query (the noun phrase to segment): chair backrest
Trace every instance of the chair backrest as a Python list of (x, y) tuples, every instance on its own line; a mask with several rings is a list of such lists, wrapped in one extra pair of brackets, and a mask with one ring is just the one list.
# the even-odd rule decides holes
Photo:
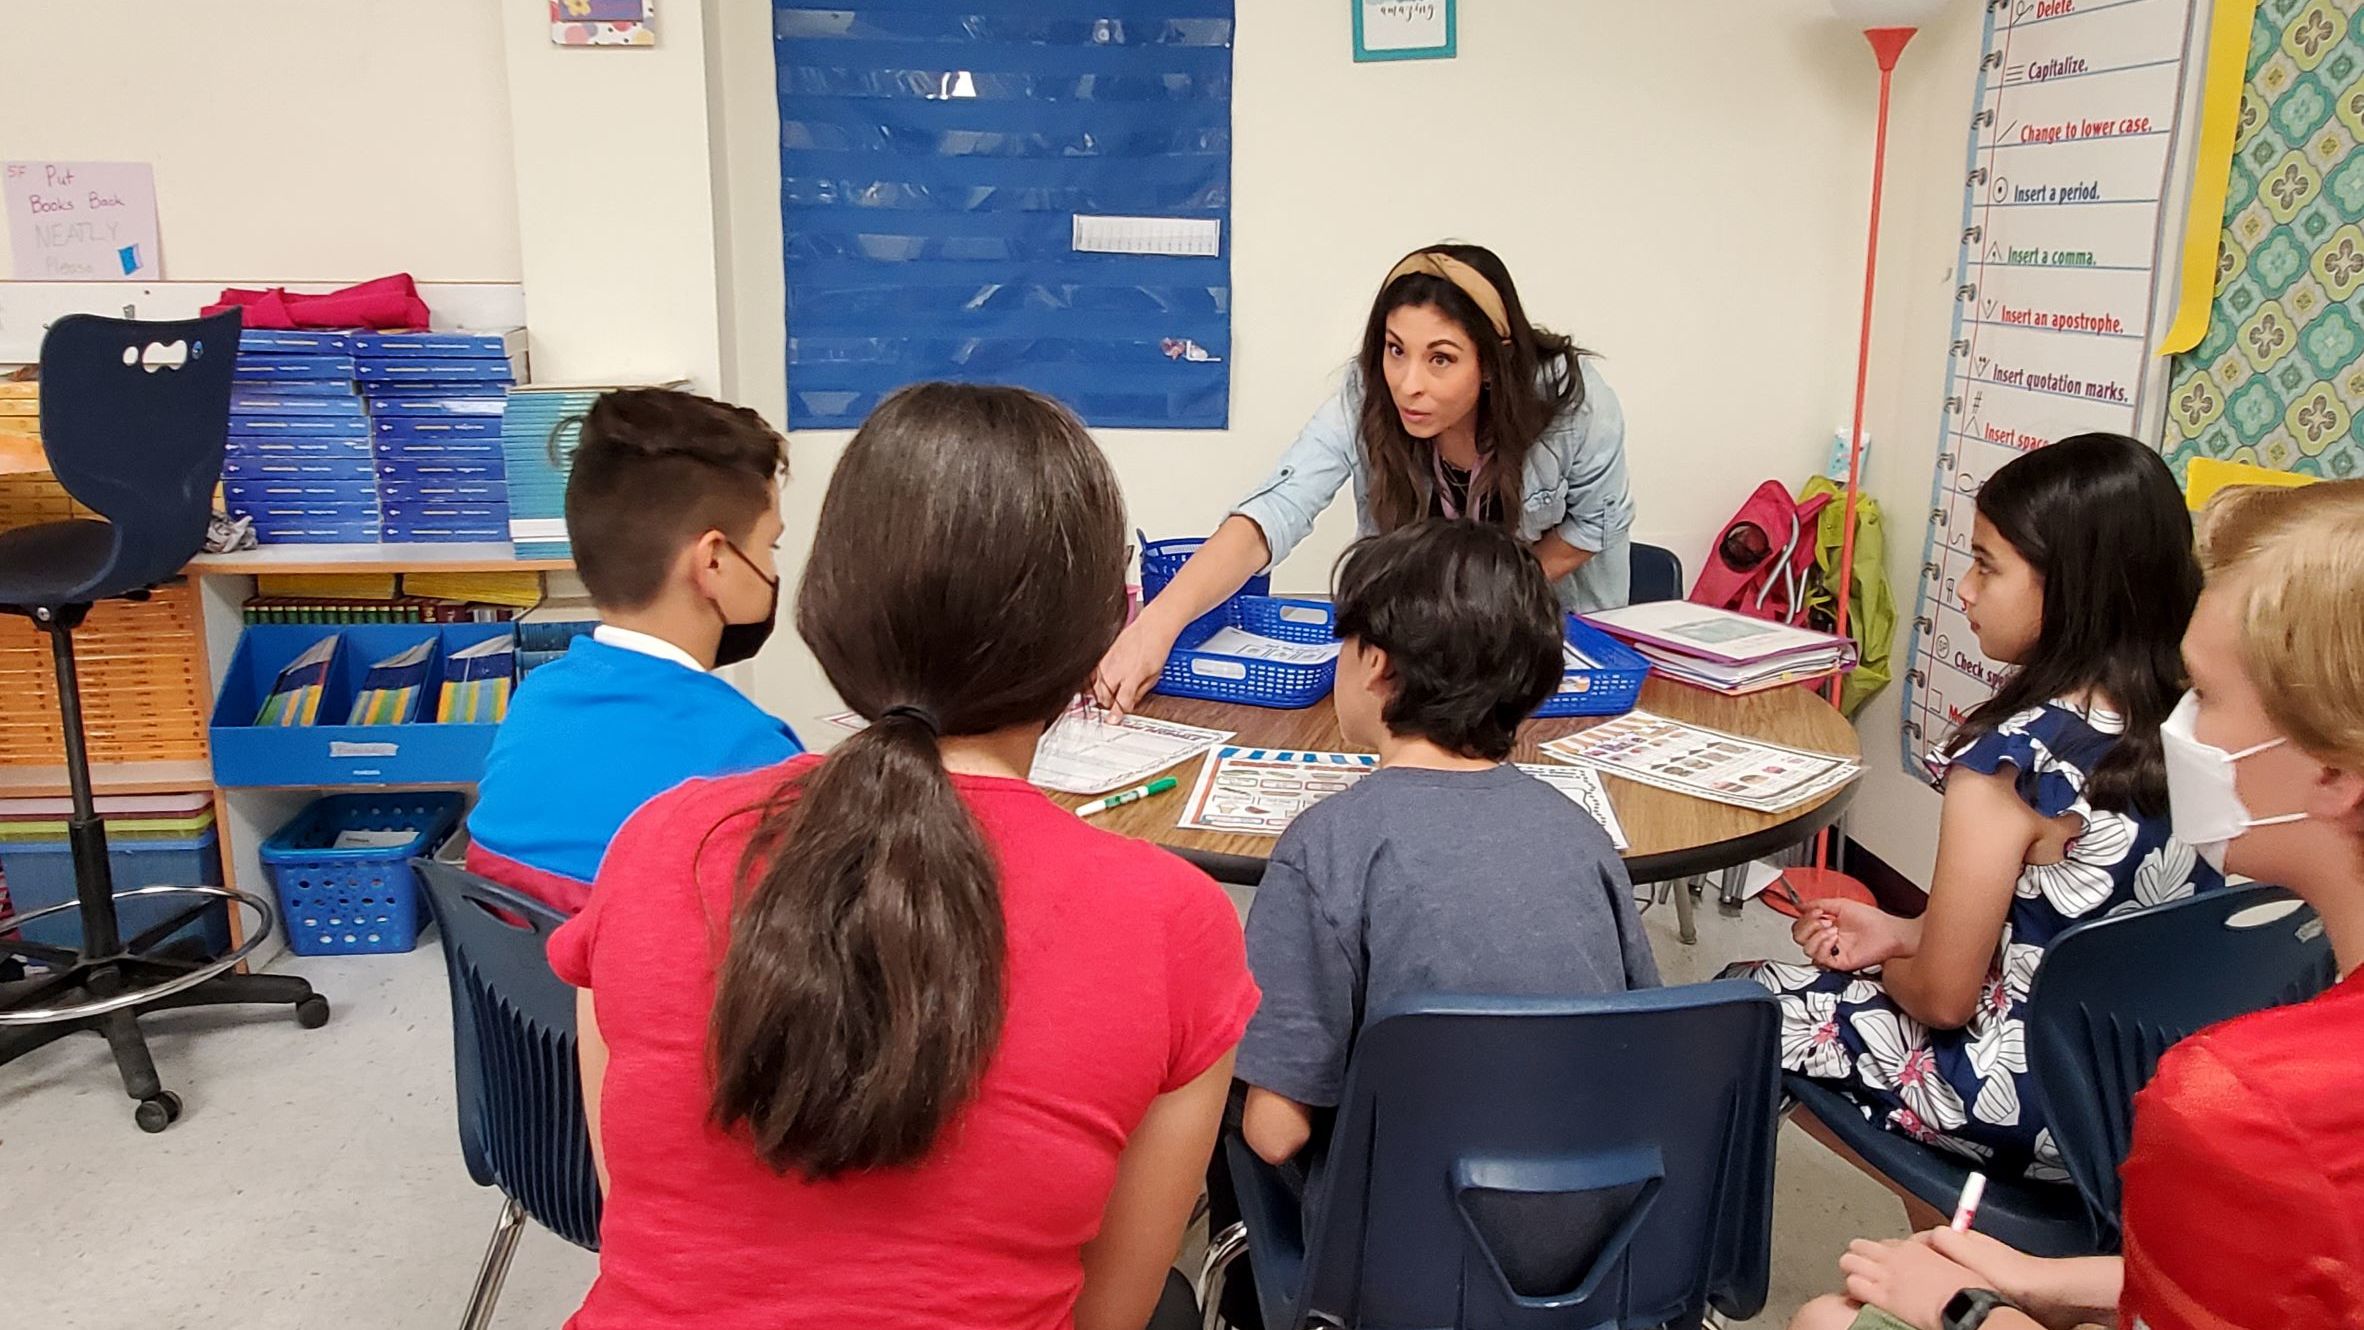
[(1779, 1015), (1768, 992), (1743, 980), (1582, 1000), (1424, 998), (1383, 1009), (1359, 1036), (1323, 1171), (1308, 1205), (1304, 1284), (1293, 1308), (1351, 1325), (1541, 1328), (1695, 1324), (1709, 1306), (1733, 1318), (1753, 1317), (1764, 1304), (1769, 1274)]
[(429, 892), (448, 966), (453, 1008), (456, 1082), (460, 1136), (472, 1176), (518, 1200), (533, 1218), (571, 1243), (597, 1250), (601, 1202), (580, 1086), (576, 1034), (576, 991), (553, 974), (544, 951), (549, 936), (565, 919), (550, 907), (450, 864), (421, 858), (413, 862)]
[(41, 345), (40, 418), (44, 450), (52, 471), (64, 490), (112, 524), (116, 553), (98, 582), (81, 594), (95, 600), (154, 585), (172, 576), (203, 546), (225, 449), (241, 318), (235, 311), (208, 318), (170, 321), (139, 321), (82, 314), (63, 316), (48, 328)]
[(1629, 550), (1629, 601), (1635, 605), (1683, 599), (1685, 584), (1684, 571), (1679, 555), (1665, 547), (1636, 543)]
[(2150, 1080), (2162, 1055), (2179, 1040), (2229, 1018), (2313, 997), (2336, 980), (2336, 961), (2315, 913), (2278, 888), (2254, 886), (2224, 889), (2071, 928), (2051, 944), (2032, 984), (2026, 1024), (2027, 1051), (2040, 1108), (2099, 1235), (2114, 1248), (2120, 1207), (2119, 1170), (2131, 1147), (2134, 1095)]

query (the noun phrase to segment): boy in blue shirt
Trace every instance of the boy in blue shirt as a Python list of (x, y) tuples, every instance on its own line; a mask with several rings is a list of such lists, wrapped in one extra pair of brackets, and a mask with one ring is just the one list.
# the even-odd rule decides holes
[(784, 469), (784, 441), (752, 410), (673, 390), (644, 388), (607, 392), (584, 420), (565, 498), (565, 516), (579, 574), (601, 615), (598, 628), (524, 681), (493, 743), (471, 817), (468, 868), (571, 913), (581, 910), (608, 843), (622, 823), (648, 799), (689, 778), (734, 773), (783, 761), (803, 751), (792, 730), (709, 670), (754, 657), (774, 627), (779, 591), (774, 549), (783, 531), (776, 481)]
[(1240, 1125), (1248, 1145), (1276, 1166), (1318, 1143), (1317, 1120), (1337, 1105), (1364, 1014), (1409, 993), (1565, 997), (1658, 986), (1659, 978), (1621, 860), (1604, 829), (1574, 802), (1509, 762), (1517, 729), (1558, 685), (1563, 669), (1562, 608), (1534, 555), (1500, 526), (1466, 521), (1427, 521), (1359, 541), (1342, 561), (1335, 596), (1339, 654), (1333, 702), (1345, 742), (1380, 754), (1380, 769), (1301, 814), (1278, 840), (1246, 921), (1248, 960), (1264, 997), (1237, 1051), (1236, 1077), (1247, 1085)]

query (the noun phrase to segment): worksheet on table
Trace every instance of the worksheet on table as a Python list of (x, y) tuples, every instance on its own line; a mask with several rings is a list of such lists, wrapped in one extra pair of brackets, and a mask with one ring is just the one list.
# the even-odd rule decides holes
[[(1072, 709), (1051, 726), (1039, 743), (1028, 779), (1040, 788), (1077, 795), (1098, 795), (1139, 785), (1233, 737), (1233, 732), (1208, 729), (1129, 714), (1120, 722), (1110, 721), (1105, 711)], [(850, 710), (825, 717), (826, 722), (851, 730), (866, 729), (868, 722)]]

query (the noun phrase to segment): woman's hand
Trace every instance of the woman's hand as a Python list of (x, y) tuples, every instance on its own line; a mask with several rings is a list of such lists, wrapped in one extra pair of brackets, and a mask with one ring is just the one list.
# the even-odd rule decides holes
[(1876, 1307), (1922, 1330), (1940, 1330), (1943, 1311), (1953, 1296), (1964, 1288), (1985, 1287), (1977, 1273), (1944, 1257), (1927, 1244), (1917, 1240), (1876, 1241), (1857, 1238), (1840, 1261), (1846, 1297)]
[(1888, 914), (1867, 903), (1848, 899), (1828, 899), (1810, 903), (1794, 924), (1791, 934), (1809, 961), (1828, 970), (1852, 972), (1884, 963), (1897, 957), (1912, 954), (1918, 935), (1911, 922)]
[(1120, 716), (1131, 713), (1142, 696), (1155, 686), (1176, 639), (1176, 633), (1166, 630), (1157, 617), (1146, 610), (1122, 631), (1101, 661), (1091, 685), (1095, 700)]

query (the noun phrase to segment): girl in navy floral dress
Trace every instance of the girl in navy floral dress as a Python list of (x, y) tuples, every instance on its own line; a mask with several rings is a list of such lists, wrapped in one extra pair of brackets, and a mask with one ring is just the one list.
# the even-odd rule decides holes
[(2220, 886), (2220, 878), (2170, 834), (2158, 730), (2185, 687), (2178, 646), (2200, 587), (2188, 514), (2169, 470), (2154, 451), (2119, 435), (2078, 435), (2009, 462), (1981, 489), (1959, 604), (1983, 655), (2011, 670), (1929, 761), (1944, 790), (1937, 857), (1926, 913), (1910, 920), (1846, 899), (1813, 903), (1793, 929), (1807, 963), (1758, 962), (1743, 969), (1781, 999), (1783, 1067), (1830, 1083), (1887, 1128), (1973, 1159), (1992, 1175), (2068, 1180), (2032, 1095), (2023, 1021), (2032, 980), (2050, 942), (2075, 924)]

